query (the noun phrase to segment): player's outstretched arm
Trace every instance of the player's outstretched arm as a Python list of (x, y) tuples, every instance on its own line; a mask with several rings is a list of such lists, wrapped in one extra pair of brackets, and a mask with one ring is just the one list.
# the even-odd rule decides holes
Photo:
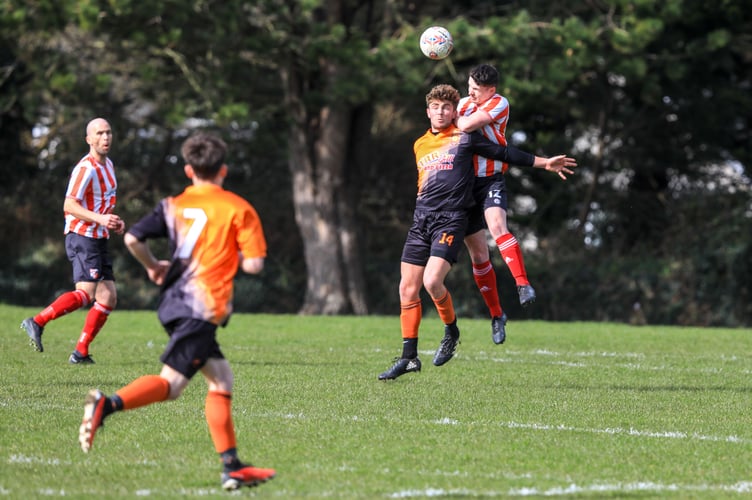
[(570, 169), (577, 166), (576, 160), (565, 155), (558, 155), (548, 158), (536, 156), (533, 167), (540, 168), (557, 173), (561, 179), (565, 180), (567, 179), (566, 174), (573, 175), (574, 171)]

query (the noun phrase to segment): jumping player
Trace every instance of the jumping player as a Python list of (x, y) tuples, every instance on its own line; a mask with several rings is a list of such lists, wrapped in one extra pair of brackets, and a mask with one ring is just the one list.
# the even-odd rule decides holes
[(464, 134), (454, 125), (460, 93), (451, 85), (437, 85), (426, 96), (427, 113), (431, 128), (414, 143), (414, 150), (418, 174), (418, 190), (412, 225), (408, 232), (401, 259), (401, 278), (399, 289), (401, 313), (402, 353), (391, 368), (378, 376), (379, 380), (394, 379), (408, 372), (420, 371), (421, 367), (417, 349), (419, 327), (422, 316), (422, 305), (419, 293), (423, 286), (430, 296), (444, 325), (444, 336), (434, 356), (433, 364), (440, 367), (453, 357), (460, 335), (451, 296), (444, 283), (445, 278), (456, 259), (466, 231), (468, 210), (473, 203), (472, 192), (475, 176), (473, 168), (473, 155), (477, 154), (520, 165), (530, 165), (559, 173), (573, 173), (567, 167), (576, 165), (574, 160), (563, 155), (545, 159), (513, 148), (492, 143), (477, 132)]
[[(506, 337), (505, 326), (507, 319), (502, 310), (498, 294), (495, 271), (491, 263), (485, 229), (489, 230), (502, 258), (511, 272), (516, 282), (520, 305), (527, 306), (535, 301), (536, 293), (528, 278), (520, 245), (508, 228), (507, 221), (508, 200), (504, 176), (509, 163), (478, 155), (473, 160), (476, 179), (474, 189), (475, 206), (471, 211), (465, 243), (471, 258), (475, 280), (492, 317), (492, 338), (495, 344), (502, 344)], [(505, 133), (509, 115), (509, 101), (496, 91), (499, 77), (497, 70), (492, 65), (482, 64), (471, 69), (468, 80), (468, 96), (460, 100), (456, 125), (464, 132), (480, 131), (488, 140), (501, 145), (507, 145)], [(562, 180), (567, 178), (559, 173)]]
[[(237, 456), (235, 431), (231, 409), (233, 373), (217, 342), (217, 327), (226, 324), (232, 312), (233, 280), (239, 267), (246, 273), (256, 274), (262, 271), (266, 254), (266, 244), (260, 220), (254, 208), (242, 198), (221, 188), (229, 168), (225, 165), (226, 145), (220, 138), (201, 133), (187, 139), (182, 146), (185, 174), (193, 182), (180, 195), (163, 199), (153, 212), (136, 223), (125, 236), (125, 243), (132, 255), (144, 266), (150, 279), (162, 287), (158, 316), (170, 338), (161, 359), (163, 365), (160, 375), (146, 375), (136, 379), (108, 397), (95, 388), (86, 395), (83, 420), (79, 432), (79, 440), (84, 453), (91, 449), (96, 432), (106, 418), (113, 413), (178, 398), (199, 370), (209, 384), (205, 404), (205, 414), (213, 444), (222, 462), (221, 486), (228, 490), (257, 485), (273, 478), (276, 471), (244, 464)], [(147, 242), (155, 238), (167, 238), (173, 255), (171, 262), (156, 260)]]

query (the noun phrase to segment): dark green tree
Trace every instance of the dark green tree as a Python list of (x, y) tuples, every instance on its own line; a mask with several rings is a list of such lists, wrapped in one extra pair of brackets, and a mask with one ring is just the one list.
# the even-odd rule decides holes
[[(83, 151), (83, 127), (92, 116), (106, 116), (114, 126), (122, 211), (131, 220), (148, 211), (158, 198), (183, 188), (178, 145), (195, 128), (215, 129), (231, 142), (232, 187), (252, 200), (264, 218), (272, 252), (263, 282), (264, 302), (252, 302), (258, 282), (239, 280), (239, 298), (247, 309), (313, 313), (394, 312), (399, 252), (416, 191), (411, 142), (427, 128), (422, 96), (435, 83), (452, 83), (465, 93), (468, 68), (482, 61), (496, 64), (503, 78), (498, 90), (511, 100), (508, 134), (513, 143), (542, 154), (573, 152), (582, 167), (567, 183), (527, 169), (512, 169), (507, 179), (512, 201), (510, 220), (518, 238), (537, 245), (525, 252), (529, 269), (543, 295), (531, 316), (555, 319), (625, 319), (634, 301), (641, 301), (650, 322), (737, 324), (752, 321), (749, 304), (750, 194), (748, 173), (751, 45), (750, 13), (742, 0), (724, 1), (722, 8), (694, 0), (630, 3), (614, 0), (580, 3), (463, 1), (434, 3), (329, 1), (297, 2), (259, 1), (133, 2), (126, 0), (0, 1), (1, 59), (0, 142), (3, 146), (3, 208), (16, 217), (2, 221), (5, 233), (18, 236), (4, 251), (3, 289), (20, 301), (38, 300), (68, 278), (59, 232), (63, 189), (69, 170)], [(417, 51), (418, 34), (429, 24), (445, 24), (456, 38), (451, 58), (434, 63)], [(154, 300), (139, 269), (127, 258), (117, 259), (124, 299), (136, 307)], [(459, 303), (479, 301), (468, 273), (451, 273), (458, 282)], [(505, 297), (510, 282), (500, 271)], [(725, 245), (708, 245), (716, 237)]]

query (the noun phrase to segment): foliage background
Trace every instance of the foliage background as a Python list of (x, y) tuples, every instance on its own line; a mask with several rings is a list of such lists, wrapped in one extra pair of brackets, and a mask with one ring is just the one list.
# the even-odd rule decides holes
[[(735, 326), (752, 324), (752, 197), (750, 193), (752, 16), (744, 1), (724, 1), (717, 5), (697, 0), (623, 2), (616, 0), (561, 5), (543, 1), (367, 2), (190, 1), (0, 0), (0, 153), (1, 197), (0, 300), (42, 307), (69, 286), (70, 271), (62, 243), (62, 199), (70, 169), (85, 151), (84, 126), (94, 116), (107, 116), (116, 133), (113, 156), (119, 172), (119, 214), (133, 222), (162, 198), (185, 186), (178, 150), (182, 140), (196, 128), (213, 128), (231, 143), (231, 175), (226, 186), (250, 199), (263, 218), (271, 252), (262, 278), (238, 277), (236, 308), (251, 312), (295, 312), (301, 310), (310, 270), (302, 256), (306, 243), (296, 218), (289, 145), (292, 102), (283, 88), (291, 69), (302, 76), (300, 94), (307, 111), (347, 104), (356, 118), (342, 130), (348, 152), (341, 175), (356, 228), (369, 313), (396, 314), (398, 310), (399, 255), (416, 192), (411, 142), (426, 129), (423, 96), (434, 83), (452, 83), (465, 93), (468, 69), (481, 62), (493, 62), (501, 71), (500, 92), (509, 98), (512, 110), (507, 133), (515, 145), (544, 154), (568, 153), (578, 157), (579, 173), (564, 184), (549, 174), (514, 168), (508, 176), (511, 229), (525, 246), (526, 265), (540, 300), (531, 310), (519, 310), (513, 283), (498, 255), (494, 256), (504, 308), (511, 317), (557, 320), (592, 320)], [(153, 306), (156, 292), (116, 237), (112, 240), (122, 308)], [(464, 255), (448, 282), (461, 315), (486, 315)], [(417, 49), (418, 33), (429, 24), (445, 24), (455, 36), (455, 52), (440, 63), (425, 59)]]

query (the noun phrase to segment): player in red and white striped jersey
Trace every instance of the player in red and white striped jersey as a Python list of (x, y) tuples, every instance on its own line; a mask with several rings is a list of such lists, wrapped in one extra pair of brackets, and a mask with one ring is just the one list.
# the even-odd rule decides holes
[(90, 364), (94, 362), (89, 353), (89, 346), (103, 326), (116, 304), (117, 296), (112, 266), (112, 260), (108, 250), (108, 241), (111, 230), (122, 235), (125, 229), (125, 222), (115, 212), (117, 182), (113, 165), (108, 155), (112, 144), (112, 132), (110, 124), (104, 118), (95, 118), (88, 123), (86, 130), (86, 141), (90, 148), (89, 153), (80, 160), (71, 173), (64, 203), (65, 223), (64, 231), (66, 252), (72, 264), (75, 289), (61, 295), (35, 316), (27, 318), (21, 323), (36, 351), (43, 352), (42, 336), (46, 323), (92, 303), (75, 349), (68, 360), (73, 364)]
[[(491, 159), (475, 156), (474, 161), (476, 175), (474, 191), (477, 209), (471, 212), (465, 242), (471, 258), (475, 280), (492, 317), (492, 336), (494, 343), (504, 343), (506, 316), (501, 309), (496, 282), (496, 276), (490, 259), (485, 230), (489, 230), (504, 261), (510, 270), (516, 282), (520, 304), (526, 306), (535, 300), (536, 294), (528, 279), (521, 249), (515, 237), (508, 229), (506, 216), (508, 205), (507, 192), (503, 175), (508, 168), (507, 164)], [(481, 64), (471, 69), (468, 80), (468, 97), (462, 99), (459, 105), (457, 125), (464, 132), (480, 131), (485, 137), (500, 145), (507, 145), (505, 134), (509, 116), (509, 104), (506, 98), (497, 93), (498, 71), (490, 64)]]

